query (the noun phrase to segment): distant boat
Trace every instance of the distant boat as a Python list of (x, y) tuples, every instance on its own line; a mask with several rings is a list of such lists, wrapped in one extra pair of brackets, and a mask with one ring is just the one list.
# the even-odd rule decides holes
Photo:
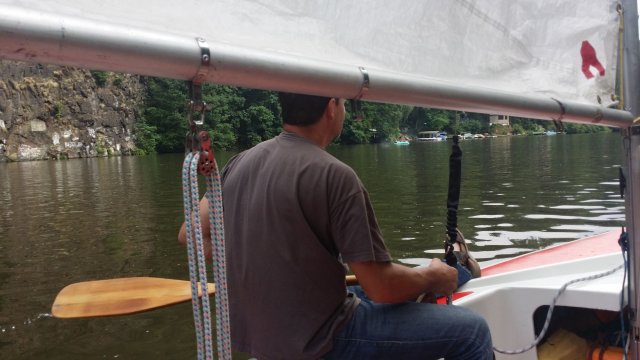
[(439, 141), (443, 140), (441, 136), (439, 131), (422, 131), (418, 133), (418, 137), (417, 140), (420, 141)]
[(549, 130), (545, 132), (545, 135), (550, 135), (548, 136), (556, 135), (557, 133), (557, 132), (553, 130)]
[(409, 141), (405, 140), (397, 140), (393, 143), (396, 145), (409, 145), (410, 143)]

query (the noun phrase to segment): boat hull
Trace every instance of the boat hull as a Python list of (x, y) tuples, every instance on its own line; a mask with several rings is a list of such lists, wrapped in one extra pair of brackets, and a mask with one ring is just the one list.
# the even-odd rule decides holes
[[(617, 242), (619, 232), (610, 232), (604, 234), (575, 241), (524, 255), (483, 268), (483, 277), (471, 281), (458, 290), (465, 296), (458, 297), (454, 304), (470, 308), (481, 314), (487, 321), (491, 329), (494, 346), (501, 349), (512, 350), (528, 347), (535, 340), (534, 313), (540, 307), (550, 305), (564, 284), (576, 279), (609, 271), (623, 264), (623, 258)], [(618, 270), (612, 274), (598, 279), (576, 283), (569, 286), (557, 300), (557, 305), (598, 310), (619, 311), (624, 271)], [(496, 353), (496, 359), (537, 360), (538, 356), (535, 348), (527, 352), (516, 355), (507, 355)]]

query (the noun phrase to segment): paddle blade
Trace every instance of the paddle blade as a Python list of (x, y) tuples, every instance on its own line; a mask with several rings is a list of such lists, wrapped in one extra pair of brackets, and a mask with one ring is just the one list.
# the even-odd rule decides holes
[[(135, 277), (104, 280), (90, 281), (72, 284), (62, 289), (57, 296), (52, 307), (52, 315), (57, 318), (79, 318), (109, 316), (124, 315), (148, 311), (191, 300), (191, 290), (189, 281), (170, 279), (146, 277)], [(208, 294), (213, 294), (215, 290), (215, 284), (208, 283)]]

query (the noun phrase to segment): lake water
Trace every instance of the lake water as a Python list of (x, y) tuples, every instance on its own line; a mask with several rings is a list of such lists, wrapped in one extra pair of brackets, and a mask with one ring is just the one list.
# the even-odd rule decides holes
[[(142, 156), (40, 162), (0, 163), (0, 359), (195, 359), (195, 341), (190, 304), (186, 303), (146, 313), (121, 317), (63, 320), (50, 317), (50, 307), (58, 291), (68, 284), (88, 280), (140, 276), (188, 279), (186, 250), (176, 242), (177, 231), (182, 221), (182, 199), (180, 173), (183, 155)], [(462, 185), (458, 221), (477, 259), (484, 265), (523, 253), (620, 227), (624, 219), (624, 204), (619, 195), (618, 170), (623, 161), (620, 134), (599, 134), (496, 138), (462, 141), (463, 159)], [(450, 142), (432, 142), (401, 146), (390, 144), (331, 147), (327, 150), (355, 169), (368, 189), (386, 241), (396, 261), (411, 265), (423, 264), (432, 257), (441, 256), (446, 210)], [(232, 153), (217, 153), (217, 162), (222, 166)]]

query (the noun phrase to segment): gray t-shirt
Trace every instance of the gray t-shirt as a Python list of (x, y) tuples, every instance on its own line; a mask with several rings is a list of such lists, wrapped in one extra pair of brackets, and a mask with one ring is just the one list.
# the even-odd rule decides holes
[(252, 354), (261, 360), (274, 359), (316, 359), (331, 350), (333, 337), (350, 318), (359, 302), (355, 295), (347, 292), (344, 279), (346, 272), (343, 262), (364, 261), (391, 261), (390, 256), (385, 246), (366, 190), (353, 170), (313, 143), (295, 134), (284, 132), (278, 136), (232, 158), (223, 171), (223, 187), (227, 264), (232, 341), (235, 349)]

